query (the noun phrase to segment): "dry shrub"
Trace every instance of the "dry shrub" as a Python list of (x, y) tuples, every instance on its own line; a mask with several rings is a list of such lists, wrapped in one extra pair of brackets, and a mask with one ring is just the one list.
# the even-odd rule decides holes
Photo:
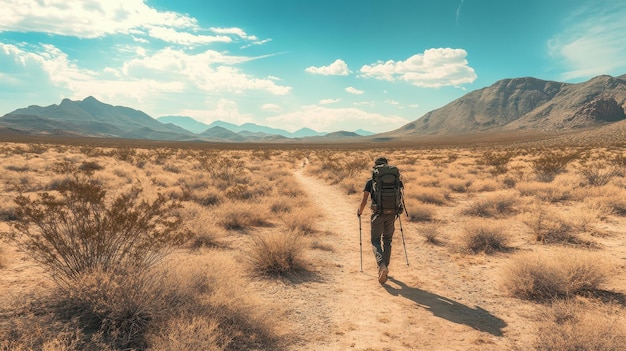
[(607, 166), (605, 162), (591, 162), (589, 163), (584, 163), (578, 167), (578, 170), (583, 177), (586, 181), (588, 185), (593, 186), (602, 186), (608, 184), (612, 178), (623, 174), (623, 168), (618, 166), (612, 165)]
[(580, 155), (576, 152), (565, 153), (557, 152), (546, 152), (538, 157), (538, 158), (532, 161), (532, 167), (535, 173), (537, 180), (541, 182), (551, 182), (558, 174), (562, 173), (570, 162)]
[(482, 221), (474, 221), (467, 223), (464, 229), (464, 232), (460, 239), (461, 249), (473, 254), (482, 253), (490, 254), (498, 251), (504, 251), (508, 250), (508, 244), (510, 240), (509, 236), (504, 232), (504, 228), (497, 222), (481, 220)]
[(269, 216), (267, 207), (262, 204), (255, 204), (247, 202), (230, 202), (219, 206), (213, 214), (218, 225), (219, 225), (228, 230), (247, 230), (256, 227), (268, 226), (270, 223), (268, 220)]
[(269, 234), (259, 235), (254, 236), (252, 249), (249, 256), (253, 271), (259, 275), (280, 276), (287, 275), (303, 271), (305, 269), (302, 257), (304, 246), (302, 238), (298, 232), (291, 231), (289, 232), (277, 232)]
[(491, 166), (490, 173), (494, 176), (501, 174), (507, 173), (508, 169), (508, 164), (510, 160), (514, 155), (510, 152), (504, 152), (498, 153), (491, 151), (486, 151), (482, 156), (476, 163), (483, 165)]
[(298, 201), (295, 197), (281, 196), (277, 196), (268, 201), (270, 202), (269, 208), (272, 214), (287, 214), (291, 212), (293, 208), (298, 205)]
[(140, 199), (141, 189), (135, 188), (112, 199), (107, 199), (104, 187), (94, 179), (76, 175), (58, 187), (59, 197), (46, 193), (41, 193), (35, 201), (21, 194), (16, 199), (18, 220), (12, 224), (14, 231), (6, 236), (22, 249), (31, 254), (32, 258), (45, 266), (59, 283), (65, 283), (79, 276), (85, 271), (100, 270), (114, 270), (124, 266), (149, 267), (161, 259), (175, 246), (180, 245), (188, 239), (190, 233), (183, 227), (182, 218), (177, 211), (181, 206), (177, 203), (171, 202), (159, 194), (158, 198), (152, 202)]
[(168, 320), (161, 331), (160, 329), (156, 335), (151, 335), (149, 342), (154, 350), (167, 351), (192, 350), (220, 351), (228, 349), (227, 343), (220, 339), (219, 325), (216, 321), (192, 315), (193, 316), (184, 316)]
[(188, 202), (181, 211), (181, 215), (186, 226), (192, 234), (189, 243), (191, 247), (197, 249), (201, 247), (215, 247), (219, 246), (220, 239), (225, 236), (224, 229), (208, 224), (212, 222), (214, 214), (202, 206), (192, 202)]
[(436, 223), (431, 223), (433, 224), (428, 224), (417, 227), (418, 234), (424, 238), (426, 242), (436, 245), (440, 245), (444, 243), (441, 237), (440, 224)]
[(424, 203), (438, 205), (443, 205), (447, 204), (447, 200), (449, 196), (449, 194), (447, 190), (441, 188), (421, 187), (412, 187), (407, 189), (405, 196), (408, 199), (416, 199)]
[(512, 296), (523, 299), (536, 300), (547, 300), (558, 298), (569, 297), (598, 289), (600, 285), (607, 279), (610, 269), (600, 256), (590, 252), (571, 249), (553, 249), (547, 252), (522, 254), (514, 258), (503, 275), (503, 287)]
[(456, 179), (449, 179), (442, 182), (442, 186), (444, 186), (454, 192), (459, 193), (467, 193), (469, 190), (473, 182), (472, 180)]
[(435, 217), (438, 208), (434, 205), (422, 203), (414, 199), (408, 199), (405, 201), (406, 211), (408, 214), (410, 222), (424, 222), (433, 221)]
[(485, 178), (483, 179), (477, 179), (473, 181), (470, 187), (469, 186), (470, 191), (479, 192), (489, 192), (497, 190), (499, 186), (499, 183), (494, 179), (489, 178), (489, 179)]
[(281, 217), (286, 226), (290, 231), (300, 232), (304, 234), (310, 234), (315, 232), (315, 225), (317, 218), (317, 214), (310, 208), (305, 208), (299, 207), (291, 210), (289, 214)]
[(199, 204), (207, 207), (211, 206), (218, 205), (224, 202), (225, 197), (222, 191), (216, 188), (207, 186), (206, 188), (195, 190), (190, 190), (189, 195), (189, 199)]
[(468, 208), (463, 211), (463, 215), (482, 217), (499, 217), (511, 214), (515, 212), (514, 208), (518, 201), (518, 194), (514, 192), (501, 192), (499, 193), (491, 194), (470, 204)]
[(626, 196), (624, 191), (620, 191), (609, 195), (602, 199), (602, 203), (603, 203), (611, 208), (613, 213), (620, 216), (626, 216)]
[(574, 225), (561, 216), (555, 213), (542, 204), (536, 204), (527, 212), (522, 215), (521, 220), (532, 229), (535, 236), (536, 241), (540, 241), (549, 244), (581, 244), (580, 239), (574, 234)]
[(569, 301), (556, 301), (540, 316), (539, 331), (535, 346), (535, 350), (579, 350), (612, 351), (623, 350), (626, 343), (626, 325), (621, 307), (610, 305), (602, 305)]
[(553, 202), (559, 202), (568, 200), (572, 198), (572, 188), (564, 184), (549, 184), (538, 182), (524, 182), (518, 184), (516, 188), (522, 196), (534, 196), (544, 201)]

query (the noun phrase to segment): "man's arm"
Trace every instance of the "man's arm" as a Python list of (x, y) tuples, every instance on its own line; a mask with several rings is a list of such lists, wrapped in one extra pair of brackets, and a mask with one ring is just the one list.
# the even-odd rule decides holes
[(365, 207), (367, 203), (370, 193), (366, 191), (363, 192), (363, 197), (357, 212), (358, 217), (359, 216), (362, 214)]

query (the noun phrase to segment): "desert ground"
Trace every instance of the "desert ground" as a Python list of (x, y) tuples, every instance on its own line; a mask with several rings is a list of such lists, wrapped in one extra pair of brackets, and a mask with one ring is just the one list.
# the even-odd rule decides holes
[[(0, 244), (0, 350), (557, 350), (621, 350), (626, 342), (626, 274), (626, 151), (622, 145), (590, 146), (546, 146), (541, 143), (439, 146), (372, 148), (372, 144), (355, 147), (236, 146), (209, 148), (184, 145), (106, 146), (0, 142), (0, 231), (4, 240)], [(155, 247), (157, 260), (144, 270), (100, 270), (98, 264), (70, 276), (60, 263), (41, 260), (43, 250), (61, 250), (58, 246), (27, 246), (27, 238), (37, 238), (42, 229), (32, 222), (27, 232), (23, 209), (45, 193), (62, 199), (64, 186), (74, 181), (92, 182), (107, 193), (102, 205), (111, 210), (114, 200), (141, 187), (139, 198), (153, 204), (161, 197), (178, 205), (162, 215), (179, 217), (186, 236), (170, 247)], [(385, 156), (402, 171), (407, 212), (397, 220), (388, 282), (380, 285), (369, 241), (369, 210), (359, 219), (355, 214), (375, 157)], [(20, 196), (30, 200), (15, 202)]]

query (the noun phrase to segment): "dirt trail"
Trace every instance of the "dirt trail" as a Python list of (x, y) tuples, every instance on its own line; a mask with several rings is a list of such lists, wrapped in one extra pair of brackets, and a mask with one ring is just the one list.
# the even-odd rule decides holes
[(484, 298), (485, 290), (494, 283), (483, 272), (485, 265), (476, 265), (465, 269), (450, 260), (450, 252), (444, 248), (423, 244), (423, 240), (416, 235), (413, 226), (403, 223), (410, 265), (406, 266), (400, 229), (397, 221), (388, 282), (383, 287), (377, 282), (376, 267), (369, 240), (369, 217), (366, 212), (362, 217), (363, 272), (360, 272), (359, 231), (356, 211), (359, 200), (343, 194), (339, 188), (325, 184), (322, 180), (305, 175), (301, 169), (294, 174), (321, 213), (318, 229), (328, 233), (327, 239), (334, 246), (335, 252), (326, 256), (332, 263), (318, 262), (323, 280), (294, 287), (294, 296), (299, 295), (302, 300), (297, 312), (302, 328), (304, 342), (293, 347), (297, 350), (523, 350), (520, 346), (523, 325), (513, 328), (511, 338), (503, 337), (508, 326), (504, 318), (518, 320), (518, 316), (498, 316), (490, 312), (491, 308), (507, 311), (497, 297)]

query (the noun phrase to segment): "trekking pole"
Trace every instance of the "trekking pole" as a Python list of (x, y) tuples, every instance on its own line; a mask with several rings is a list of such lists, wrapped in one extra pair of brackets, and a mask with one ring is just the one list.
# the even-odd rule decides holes
[(359, 222), (359, 235), (360, 253), (360, 272), (362, 272), (362, 236), (361, 231), (362, 233), (361, 221), (361, 217), (358, 213), (358, 211), (357, 210), (357, 214)]
[(402, 239), (405, 255), (405, 256), (407, 267), (409, 266), (408, 256), (407, 253), (405, 241), (404, 237), (402, 224), (401, 220), (401, 216), (398, 216), (400, 227), (400, 228)]

